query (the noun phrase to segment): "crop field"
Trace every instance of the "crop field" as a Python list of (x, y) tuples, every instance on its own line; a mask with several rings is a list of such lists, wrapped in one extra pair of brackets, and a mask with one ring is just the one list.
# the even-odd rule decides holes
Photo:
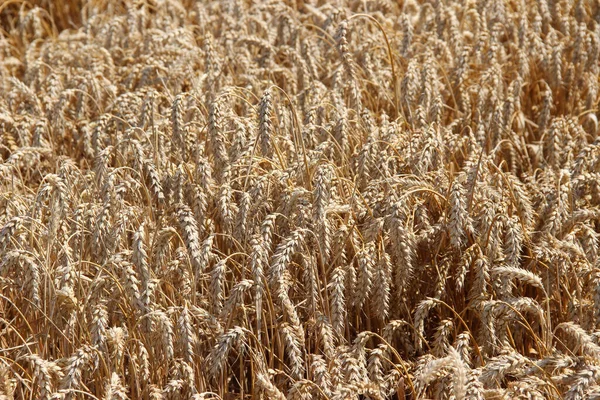
[(599, 134), (600, 2), (591, 0), (325, 0), (271, 1), (226, 0), (0, 0), (0, 400), (139, 399), (245, 400), (600, 399), (600, 141)]

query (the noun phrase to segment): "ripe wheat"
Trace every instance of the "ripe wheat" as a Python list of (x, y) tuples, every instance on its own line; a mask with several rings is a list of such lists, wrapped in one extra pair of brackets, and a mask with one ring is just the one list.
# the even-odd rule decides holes
[(600, 146), (598, 119), (600, 58), (600, 3), (592, 1), (375, 0), (270, 2), (169, 0), (81, 1), (8, 1), (0, 5), (0, 244), (0, 399), (398, 399), (599, 398), (600, 390)]

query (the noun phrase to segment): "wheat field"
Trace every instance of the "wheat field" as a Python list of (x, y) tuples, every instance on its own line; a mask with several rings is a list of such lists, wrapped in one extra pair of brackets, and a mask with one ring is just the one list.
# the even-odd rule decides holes
[(592, 0), (300, 0), (296, 2), (229, 0), (207, 2), (188, 0), (4, 0), (0, 8), (0, 399), (380, 400), (385, 399), (600, 399), (600, 144), (598, 120), (600, 49), (600, 3)]

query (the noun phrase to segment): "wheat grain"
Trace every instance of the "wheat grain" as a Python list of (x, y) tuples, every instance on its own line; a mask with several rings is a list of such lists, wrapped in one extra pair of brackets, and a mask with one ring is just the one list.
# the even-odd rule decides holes
[(599, 251), (600, 172), (597, 107), (600, 46), (597, 4), (588, 0), (523, 2), (447, 1), (294, 2), (195, 2), (191, 0), (94, 2), (32, 0), (2, 4), (0, 13), (0, 113), (0, 341), (0, 398), (142, 398), (146, 399), (320, 398), (595, 398), (598, 393), (600, 296)]

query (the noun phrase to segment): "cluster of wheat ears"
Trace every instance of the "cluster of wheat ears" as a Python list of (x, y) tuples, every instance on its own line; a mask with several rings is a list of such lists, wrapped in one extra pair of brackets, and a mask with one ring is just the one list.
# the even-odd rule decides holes
[(600, 144), (598, 120), (600, 45), (600, 3), (589, 0), (405, 0), (275, 2), (162, 0), (66, 2), (17, 0), (0, 5), (0, 377), (0, 399), (463, 399), (600, 399)]

